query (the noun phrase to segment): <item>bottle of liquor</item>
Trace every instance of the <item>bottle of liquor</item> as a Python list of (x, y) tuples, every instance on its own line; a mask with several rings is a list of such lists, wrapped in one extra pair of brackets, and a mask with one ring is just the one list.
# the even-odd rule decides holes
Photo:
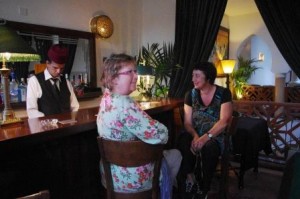
[(18, 100), (19, 102), (23, 102), (26, 101), (27, 91), (27, 86), (24, 80), (24, 78), (21, 78), (21, 81), (18, 87)]
[(66, 78), (64, 79), (69, 80), (68, 74), (66, 72), (65, 77)]
[(74, 88), (76, 84), (76, 78), (74, 74), (72, 77), (71, 83), (73, 87)]
[(3, 88), (2, 79), (0, 75), (0, 104), (3, 104), (3, 99), (4, 101), (3, 96)]
[(77, 84), (77, 86), (80, 86), (82, 82), (82, 75), (78, 75)]
[(89, 86), (88, 81), (88, 77), (86, 72), (84, 75), (84, 85), (87, 89)]
[(83, 77), (82, 75), (78, 75), (78, 80), (77, 80), (78, 82), (76, 86), (75, 87), (75, 92), (77, 96), (83, 96), (84, 94), (84, 90)]
[(10, 90), (10, 102), (14, 103), (18, 102), (18, 83), (16, 82), (14, 70), (13, 72), (12, 70), (11, 75)]

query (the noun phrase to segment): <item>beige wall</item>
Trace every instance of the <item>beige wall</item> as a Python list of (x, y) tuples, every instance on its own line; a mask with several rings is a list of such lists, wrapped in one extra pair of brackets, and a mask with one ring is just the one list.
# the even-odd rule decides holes
[[(288, 72), (290, 68), (282, 56), (272, 38), (259, 12), (255, 13), (236, 16), (229, 16), (230, 40), (230, 58), (237, 59), (237, 53), (242, 42), (250, 36), (254, 35), (258, 36), (263, 43), (267, 46), (268, 52), (265, 52), (265, 60), (266, 61), (257, 63), (257, 65), (262, 68), (255, 73), (251, 83), (255, 84), (266, 85), (275, 85), (275, 78), (276, 74), (280, 74)], [(258, 59), (257, 54), (250, 58)], [(272, 75), (272, 81), (267, 79)], [(265, 50), (263, 44), (260, 49)]]
[[(0, 17), (10, 20), (45, 25), (86, 31), (90, 31), (89, 26), (89, 22), (92, 17), (97, 15), (104, 14), (108, 15), (114, 23), (114, 33), (112, 37), (105, 40), (101, 39), (97, 39), (97, 76), (99, 82), (103, 57), (108, 56), (113, 52), (124, 52), (133, 55), (137, 55), (140, 47), (148, 43), (159, 42), (174, 42), (175, 34), (175, 10), (176, 0), (75, 0), (53, 0), (49, 1), (41, 0), (0, 0)], [(251, 34), (257, 34), (268, 45), (271, 52), (272, 59), (270, 72), (274, 75), (278, 73), (285, 73), (290, 69), (278, 50), (267, 29), (259, 13), (255, 13), (246, 15), (230, 17), (225, 16), (222, 21), (222, 26), (226, 27), (230, 29), (230, 58), (236, 58), (237, 50), (241, 42)], [(23, 14), (19, 13), (21, 8)]]
[(112, 20), (114, 24), (114, 33), (110, 39), (97, 39), (96, 49), (97, 65), (97, 78), (100, 83), (100, 76), (102, 64), (102, 58), (108, 56), (112, 53), (117, 53), (124, 52), (134, 56), (138, 54), (139, 48), (146, 43), (169, 41), (174, 41), (175, 19), (175, 0), (155, 0), (151, 1), (145, 0), (65, 0), (53, 0), (49, 1), (41, 0), (0, 0), (0, 17), (8, 20), (58, 27), (86, 31), (90, 31), (89, 22), (93, 16), (104, 14), (109, 16)]

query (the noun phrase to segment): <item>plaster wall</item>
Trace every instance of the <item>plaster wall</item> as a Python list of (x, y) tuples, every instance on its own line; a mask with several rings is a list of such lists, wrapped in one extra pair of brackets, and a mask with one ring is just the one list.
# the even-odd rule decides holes
[(175, 20), (175, 0), (154, 0), (152, 1), (144, 0), (63, 0), (65, 1), (55, 0), (49, 1), (43, 0), (0, 0), (0, 17), (7, 20), (57, 27), (85, 31), (90, 31), (89, 21), (95, 16), (104, 14), (110, 17), (114, 24), (114, 33), (109, 39), (96, 39), (97, 84), (100, 85), (100, 79), (102, 71), (102, 62), (103, 58), (108, 56), (112, 53), (127, 53), (134, 56), (138, 55), (138, 52), (142, 45), (155, 42), (174, 42)]
[(230, 40), (230, 57), (236, 59), (238, 55), (239, 48), (243, 41), (253, 35), (257, 36), (256, 40), (251, 45), (252, 50), (251, 53), (251, 58), (258, 59), (258, 53), (260, 52), (264, 54), (265, 61), (257, 63), (260, 68), (252, 77), (249, 81), (249, 83), (261, 85), (275, 85), (275, 78), (276, 74), (284, 74), (290, 71), (290, 67), (280, 53), (264, 23), (262, 18), (258, 12), (249, 14), (236, 16), (229, 16)]

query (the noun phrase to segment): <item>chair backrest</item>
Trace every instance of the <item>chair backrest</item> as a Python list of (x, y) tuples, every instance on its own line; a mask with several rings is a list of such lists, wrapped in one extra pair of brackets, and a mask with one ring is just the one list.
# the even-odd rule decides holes
[(234, 134), (238, 118), (233, 116), (232, 117), (229, 124), (228, 125), (225, 130), (224, 145), (224, 149), (223, 153), (221, 157), (221, 180), (219, 186), (219, 198), (229, 198), (227, 197), (228, 193), (228, 180), (229, 166), (229, 162), (230, 156), (229, 158), (230, 148), (230, 137)]
[(48, 190), (44, 190), (40, 191), (40, 192), (25, 196), (17, 198), (18, 199), (50, 199), (50, 194)]
[[(133, 198), (131, 199), (139, 198), (143, 199), (150, 198), (158, 198), (159, 190), (159, 177), (162, 157), (163, 145), (156, 145), (148, 144), (144, 142), (140, 141), (119, 141), (109, 140), (99, 137), (98, 138), (98, 145), (104, 169), (105, 175), (107, 194), (107, 198)], [(152, 182), (152, 189), (148, 191), (135, 193), (118, 193), (114, 192), (112, 176), (111, 175), (110, 164), (113, 164), (124, 167), (138, 167), (150, 163), (154, 163), (154, 174)]]
[(234, 134), (236, 130), (237, 123), (239, 118), (238, 116), (233, 116), (232, 115), (231, 120), (229, 124), (226, 128), (227, 128), (226, 131), (230, 136), (234, 135)]

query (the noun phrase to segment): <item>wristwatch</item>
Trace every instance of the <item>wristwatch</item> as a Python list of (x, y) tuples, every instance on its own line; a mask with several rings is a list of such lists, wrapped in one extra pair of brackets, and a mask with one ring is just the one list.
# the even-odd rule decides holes
[(210, 141), (212, 139), (213, 135), (210, 133), (206, 133)]

